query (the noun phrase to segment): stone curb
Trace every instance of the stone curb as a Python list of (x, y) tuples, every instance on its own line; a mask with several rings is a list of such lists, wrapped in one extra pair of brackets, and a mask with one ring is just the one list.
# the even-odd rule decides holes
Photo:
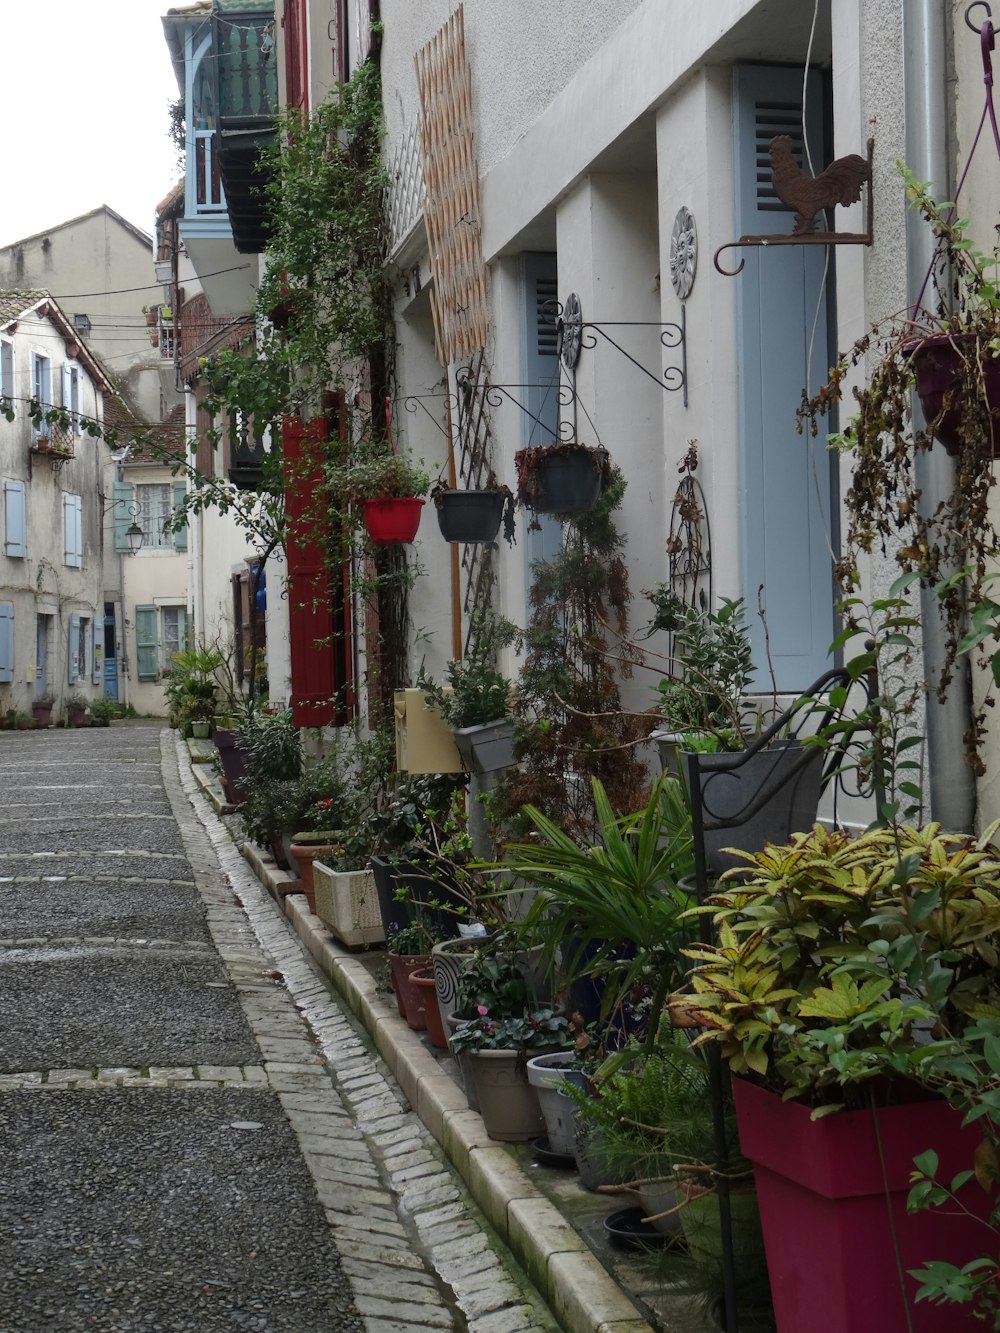
[(533, 1185), (508, 1151), (487, 1136), (480, 1115), (469, 1110), (464, 1094), (398, 1014), (377, 996), (375, 980), (360, 960), (335, 942), (321, 921), (310, 913), (303, 894), (286, 891), (295, 881), (248, 844), (239, 844), (241, 853), (282, 910), (309, 954), (371, 1037), (410, 1104), (462, 1178), (472, 1197), (531, 1279), (566, 1333), (651, 1333), (652, 1328), (556, 1207)]

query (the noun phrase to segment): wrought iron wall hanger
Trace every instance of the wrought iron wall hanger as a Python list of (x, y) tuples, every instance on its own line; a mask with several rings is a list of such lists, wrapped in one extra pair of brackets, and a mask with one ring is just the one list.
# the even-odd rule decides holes
[[(782, 135), (770, 140), (769, 151), (775, 192), (781, 201), (795, 210), (795, 221), (791, 234), (745, 235), (718, 248), (714, 256), (714, 266), (722, 276), (737, 276), (746, 264), (742, 258), (737, 268), (728, 271), (720, 262), (720, 257), (725, 250), (746, 247), (821, 245), (871, 245), (873, 240), (873, 214), (872, 181), (873, 139), (868, 140), (866, 158), (853, 154), (837, 159), (816, 177), (804, 176), (792, 157), (790, 136)], [(838, 204), (846, 206), (861, 200), (861, 186), (866, 186), (866, 229), (862, 234), (816, 230), (816, 220), (820, 213)]]
[[(460, 414), (472, 411), (475, 398), (480, 397), (489, 406), (497, 408), (506, 400), (514, 404), (529, 420), (548, 434), (552, 434), (551, 426), (528, 408), (511, 390), (532, 390), (556, 395), (559, 406), (563, 408), (576, 404), (577, 399), (575, 389), (569, 384), (516, 383), (500, 384), (489, 382), (473, 382), (468, 372), (463, 369), (458, 371), (456, 377)], [(558, 430), (559, 439), (571, 437), (572, 422), (561, 421)]]
[[(582, 348), (596, 348), (598, 335), (611, 345), (639, 370), (667, 392), (683, 390), (683, 402), (687, 407), (686, 317), (684, 304), (682, 302), (680, 322), (630, 321), (583, 321), (579, 295), (571, 293), (564, 303), (547, 302), (545, 308), (546, 316), (550, 311), (555, 315), (558, 353), (564, 367), (571, 372), (575, 371)], [(667, 349), (681, 349), (681, 366), (666, 367), (661, 376), (652, 372), (634, 357), (609, 335), (606, 330), (613, 327), (644, 327), (660, 329), (660, 342)]]

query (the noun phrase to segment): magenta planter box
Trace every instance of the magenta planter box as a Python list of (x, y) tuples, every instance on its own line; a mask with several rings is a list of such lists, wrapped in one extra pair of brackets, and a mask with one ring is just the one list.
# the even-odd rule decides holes
[[(741, 1079), (733, 1079), (741, 1150), (753, 1164), (778, 1333), (906, 1333), (907, 1325), (889, 1224), (876, 1135), (871, 1111), (839, 1112), (813, 1122), (808, 1106), (786, 1101)], [(918, 1284), (907, 1272), (933, 1259), (960, 1264), (990, 1252), (992, 1237), (977, 1219), (946, 1216), (938, 1209), (907, 1215), (906, 1202), (914, 1157), (932, 1147), (940, 1157), (940, 1178), (947, 1180), (971, 1166), (981, 1134), (975, 1127), (961, 1128), (961, 1116), (944, 1102), (931, 1100), (879, 1109), (881, 1140), (914, 1333), (966, 1333), (983, 1328), (964, 1306), (913, 1304)], [(988, 1218), (990, 1198), (974, 1181), (962, 1191), (965, 1205)]]

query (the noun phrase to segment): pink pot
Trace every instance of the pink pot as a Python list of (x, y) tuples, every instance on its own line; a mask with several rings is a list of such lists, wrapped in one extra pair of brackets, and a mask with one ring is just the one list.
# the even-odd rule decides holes
[[(991, 1237), (977, 1217), (949, 1216), (948, 1210), (930, 1209), (908, 1216), (906, 1203), (914, 1157), (932, 1147), (940, 1157), (939, 1177), (946, 1180), (970, 1166), (982, 1133), (973, 1126), (961, 1129), (961, 1115), (942, 1100), (917, 1101), (878, 1109), (878, 1135), (872, 1111), (838, 1112), (813, 1122), (809, 1107), (779, 1097), (739, 1078), (733, 1080), (741, 1149), (753, 1164), (778, 1333), (899, 1333), (908, 1328), (888, 1214), (891, 1207), (914, 1333), (968, 1333), (983, 1326), (972, 1319), (967, 1306), (913, 1304), (918, 1285), (908, 1272), (936, 1259), (961, 1265), (989, 1251)], [(991, 1198), (973, 1182), (962, 1191), (963, 1203), (981, 1218), (989, 1216)], [(885, 1162), (886, 1197), (880, 1150)]]

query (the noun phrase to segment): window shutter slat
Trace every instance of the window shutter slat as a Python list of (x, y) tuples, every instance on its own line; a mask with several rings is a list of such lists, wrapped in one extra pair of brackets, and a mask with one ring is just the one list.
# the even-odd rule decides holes
[(0, 682), (10, 683), (13, 679), (13, 605), (9, 603), (0, 603)]
[[(176, 479), (173, 483), (173, 506), (175, 513), (183, 510), (186, 491), (186, 481)], [(184, 526), (174, 531), (173, 536), (174, 549), (180, 553), (188, 550), (188, 528), (186, 522)]]
[(6, 480), (3, 484), (4, 510), (4, 547), (6, 556), (23, 558), (27, 555), (26, 538), (26, 487), (23, 481)]
[(126, 482), (114, 481), (113, 486), (113, 539), (115, 552), (126, 552), (130, 550), (126, 533), (132, 521), (131, 507), (134, 502), (132, 485)]
[(139, 681), (156, 681), (158, 677), (158, 620), (156, 606), (136, 606), (135, 612), (136, 620), (137, 674)]
[(69, 619), (67, 646), (67, 679), (69, 684), (76, 684), (80, 679), (78, 670), (80, 654), (80, 614), (71, 612)]

